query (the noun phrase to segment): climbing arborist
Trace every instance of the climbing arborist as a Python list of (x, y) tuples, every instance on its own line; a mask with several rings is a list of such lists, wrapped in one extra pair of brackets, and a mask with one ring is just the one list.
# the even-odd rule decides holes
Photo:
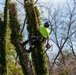
[(30, 45), (29, 51), (28, 49), (27, 52), (31, 52), (33, 49), (34, 45), (37, 41), (41, 39), (42, 41), (42, 42), (46, 43), (46, 46), (44, 46), (48, 49), (52, 46), (49, 44), (49, 40), (50, 30), (48, 29), (50, 24), (47, 22), (46, 23), (45, 21), (44, 26), (39, 26), (41, 27), (37, 26), (37, 30), (41, 33), (40, 34), (39, 36), (31, 36), (29, 39), (22, 43), (20, 44), (23, 46), (27, 44), (28, 42), (32, 43)]

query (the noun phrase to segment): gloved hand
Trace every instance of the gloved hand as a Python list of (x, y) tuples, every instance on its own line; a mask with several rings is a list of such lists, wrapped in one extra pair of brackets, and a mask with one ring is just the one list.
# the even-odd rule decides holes
[(52, 45), (48, 43), (47, 42), (46, 48), (49, 49)]

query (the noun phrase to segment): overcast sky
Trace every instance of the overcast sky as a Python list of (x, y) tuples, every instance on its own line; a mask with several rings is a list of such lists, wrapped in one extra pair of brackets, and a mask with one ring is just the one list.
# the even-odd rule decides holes
[(48, 1), (56, 3), (66, 1), (64, 0), (38, 0), (44, 2), (50, 2)]
[[(43, 3), (51, 3), (55, 5), (59, 4), (58, 3), (62, 4), (61, 3), (63, 4), (66, 0), (38, 0), (38, 2)], [(5, 0), (0, 0), (0, 8), (0, 13), (3, 13), (4, 7), (5, 6), (1, 4), (2, 2), (4, 4)], [(10, 0), (13, 1), (17, 1), (15, 0)], [(18, 1), (21, 1), (22, 3), (23, 0), (22, 1), (20, 0)], [(36, 1), (37, 0), (35, 0), (35, 1)]]

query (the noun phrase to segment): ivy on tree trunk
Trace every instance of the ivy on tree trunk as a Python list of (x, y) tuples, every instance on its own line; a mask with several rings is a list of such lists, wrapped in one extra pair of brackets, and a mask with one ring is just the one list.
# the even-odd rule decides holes
[(4, 13), (4, 21), (0, 21), (0, 75), (6, 75), (7, 72), (6, 67), (6, 38), (5, 40), (6, 35), (6, 31), (8, 23), (9, 23), (8, 18), (8, 4), (10, 0), (6, 0), (5, 2)]
[[(41, 26), (39, 25), (41, 25), (41, 20), (39, 11), (37, 7), (35, 6), (34, 5), (34, 0), (24, 0), (24, 5), (26, 6), (24, 6), (26, 13), (27, 21), (28, 27), (27, 25), (28, 34), (29, 32), (28, 38), (32, 36), (39, 36), (39, 31), (36, 30), (37, 25)], [(44, 43), (40, 41), (39, 41), (35, 43), (35, 47), (33, 49), (32, 56), (32, 60), (34, 64), (35, 74), (36, 75), (49, 75), (47, 65), (46, 53), (45, 55), (44, 51), (45, 51), (44, 47)]]
[(20, 43), (18, 42), (22, 40), (22, 34), (20, 32), (20, 25), (18, 20), (16, 8), (16, 4), (12, 2), (10, 4), (10, 22), (11, 36), (11, 41), (15, 48), (18, 56), (19, 56), (20, 64), (22, 67), (22, 68), (24, 75), (29, 75), (28, 70), (28, 55), (25, 53), (24, 52), (25, 49), (21, 47)]
[(4, 26), (5, 28), (4, 23), (3, 21), (0, 21), (0, 75), (5, 75), (6, 71), (6, 58), (5, 45), (5, 31)]

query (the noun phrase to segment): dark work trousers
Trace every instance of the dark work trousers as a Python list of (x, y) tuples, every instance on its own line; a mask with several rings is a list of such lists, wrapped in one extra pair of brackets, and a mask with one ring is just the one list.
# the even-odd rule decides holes
[(31, 36), (29, 39), (24, 42), (23, 41), (23, 45), (25, 45), (30, 42), (32, 46), (33, 45), (35, 45), (33, 44), (41, 38), (41, 36)]
[[(30, 53), (33, 50), (32, 45), (34, 45), (36, 41), (37, 42), (39, 40), (42, 39), (42, 43), (44, 41), (45, 38), (42, 37), (42, 36), (31, 36), (28, 40), (25, 41), (25, 42), (23, 42), (23, 46), (30, 42), (31, 45), (30, 47), (29, 50), (26, 50), (26, 52)], [(43, 39), (42, 38), (43, 38)]]

